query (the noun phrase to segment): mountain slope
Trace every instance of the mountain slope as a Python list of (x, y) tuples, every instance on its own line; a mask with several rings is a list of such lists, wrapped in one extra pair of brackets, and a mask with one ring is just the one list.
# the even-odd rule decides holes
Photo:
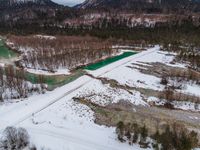
[(81, 9), (113, 9), (128, 10), (143, 11), (147, 10), (158, 11), (164, 11), (168, 10), (173, 11), (183, 10), (183, 9), (187, 10), (196, 11), (200, 10), (200, 7), (199, 0), (87, 0), (84, 2), (74, 7)]
[(61, 20), (65, 17), (72, 14), (71, 10), (69, 7), (65, 7), (56, 3), (55, 3), (50, 0), (0, 0), (0, 25), (4, 28), (8, 26), (8, 24), (11, 26), (17, 26), (22, 27), (22, 25), (27, 25), (25, 24), (32, 25), (43, 26), (45, 22), (47, 24), (52, 23), (52, 24)]
[(0, 0), (0, 10), (8, 9), (13, 8), (29, 7), (32, 6), (43, 6), (54, 7), (58, 7), (59, 5), (55, 3), (50, 0)]

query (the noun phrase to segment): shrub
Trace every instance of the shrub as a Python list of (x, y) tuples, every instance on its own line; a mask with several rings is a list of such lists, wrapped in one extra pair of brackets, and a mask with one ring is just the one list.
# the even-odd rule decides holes
[(126, 141), (124, 139), (124, 131), (125, 133), (124, 129), (125, 131), (125, 126), (123, 122), (120, 121), (117, 125), (116, 132), (118, 136), (118, 140), (122, 142)]
[(175, 126), (174, 126), (172, 131), (168, 125), (163, 133), (156, 136), (154, 136), (155, 140), (162, 145), (162, 150), (169, 150), (173, 149), (178, 150), (190, 150), (198, 146), (198, 140), (197, 133), (193, 132), (195, 131), (190, 132), (183, 128), (176, 129), (178, 128)]
[(37, 149), (33, 146), (32, 148), (30, 145), (29, 136), (27, 131), (23, 128), (8, 127), (4, 130), (3, 135), (3, 136), (0, 142), (0, 144), (1, 150), (22, 150), (26, 148), (28, 150), (35, 150)]
[(167, 78), (163, 76), (160, 83), (161, 83), (161, 84), (166, 86), (168, 83), (168, 79)]
[(170, 109), (174, 109), (174, 105), (172, 103), (168, 102), (167, 101), (164, 105), (165, 108)]

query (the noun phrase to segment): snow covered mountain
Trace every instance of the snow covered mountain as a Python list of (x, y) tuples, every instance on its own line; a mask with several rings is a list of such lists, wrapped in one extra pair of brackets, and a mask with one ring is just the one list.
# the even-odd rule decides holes
[[(136, 0), (87, 0), (81, 4), (76, 6), (76, 7), (85, 9), (86, 8), (102, 7), (119, 7), (121, 6), (122, 8), (124, 4), (138, 3), (140, 1)], [(147, 3), (151, 3), (154, 1), (152, 0), (141, 0), (140, 3), (147, 2)], [(123, 4), (123, 5), (119, 5), (122, 4)]]
[(16, 7), (16, 6), (18, 7), (23, 6), (28, 4), (29, 5), (42, 5), (51, 6), (55, 6), (59, 5), (55, 3), (50, 0), (0, 0), (0, 8), (2, 9), (6, 9), (10, 7)]
[(54, 1), (48, 0), (0, 0), (0, 22), (9, 22), (22, 24), (26, 23), (31, 24), (34, 22), (38, 24), (42, 24), (45, 20), (47, 22), (51, 20), (52, 22), (57, 17), (56, 14), (57, 9), (60, 9), (65, 6), (63, 6), (53, 2)]
[(83, 8), (83, 9), (91, 7), (94, 7), (100, 5), (103, 1), (104, 0), (99, 1), (101, 0), (97, 1), (99, 0), (87, 0), (83, 2), (83, 3), (76, 6), (75, 7), (79, 8)]
[(197, 8), (199, 11), (200, 7), (199, 0), (86, 0), (86, 1), (74, 7), (84, 9), (110, 9), (131, 10), (135, 10), (139, 11), (143, 10), (148, 11), (153, 11), (158, 10), (156, 11), (169, 10), (176, 10), (185, 9), (192, 10), (193, 12), (194, 8), (196, 12)]

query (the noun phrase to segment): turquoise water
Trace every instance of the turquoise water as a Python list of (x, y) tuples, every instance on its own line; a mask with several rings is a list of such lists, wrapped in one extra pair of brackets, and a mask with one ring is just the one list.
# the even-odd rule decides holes
[(10, 50), (7, 48), (2, 40), (0, 40), (0, 58), (4, 58), (8, 59), (16, 56), (17, 54), (11, 50)]
[(130, 56), (136, 54), (136, 52), (130, 52), (132, 51), (128, 52), (124, 52), (123, 54), (109, 58), (106, 59), (93, 64), (88, 65), (84, 67), (84, 69), (89, 70), (96, 70), (107, 65), (117, 61), (119, 60)]

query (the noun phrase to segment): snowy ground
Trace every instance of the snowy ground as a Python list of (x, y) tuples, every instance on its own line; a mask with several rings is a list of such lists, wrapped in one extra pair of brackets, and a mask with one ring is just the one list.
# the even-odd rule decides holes
[[(121, 84), (122, 85), (127, 85), (131, 87), (138, 87), (160, 91), (164, 91), (164, 87), (161, 83), (160, 85), (161, 78), (156, 77), (151, 75), (141, 73), (138, 69), (142, 67), (138, 65), (141, 65), (146, 66), (142, 69), (148, 68), (149, 65), (150, 67), (150, 63), (156, 63), (154, 62), (162, 63), (169, 66), (174, 67), (184, 68), (187, 66), (184, 64), (175, 63), (171, 63), (174, 59), (176, 55), (175, 53), (171, 53), (167, 52), (159, 51), (159, 47), (155, 47), (155, 48), (150, 49), (147, 51), (142, 52), (136, 55), (132, 56), (129, 61), (127, 61), (121, 60), (117, 62), (122, 64), (124, 65), (117, 66), (116, 63), (112, 64), (109, 66), (100, 69), (96, 71), (87, 71), (94, 76), (97, 76), (103, 72), (109, 67), (113, 67), (114, 69), (100, 76), (104, 78), (109, 78), (107, 79), (115, 80)], [(193, 83), (188, 82), (184, 82), (183, 85), (183, 89), (176, 91), (181, 92), (189, 95), (193, 95), (199, 97), (200, 86)], [(200, 105), (198, 104), (193, 103), (189, 102), (174, 102), (173, 104), (175, 108), (181, 109), (185, 110), (200, 111)], [(164, 104), (164, 100), (158, 101), (155, 102), (159, 105), (163, 105)]]
[[(200, 112), (200, 104), (195, 103), (191, 102), (181, 101), (173, 101), (172, 104), (174, 108), (188, 111)], [(167, 101), (163, 99), (159, 99), (155, 97), (149, 97), (147, 100), (148, 103), (153, 103), (151, 102), (155, 103), (156, 106), (164, 106), (164, 105)]]
[(88, 107), (81, 104), (78, 104), (73, 101), (72, 98), (75, 94), (71, 94), (59, 101), (59, 102), (38, 114), (33, 116), (21, 124), (19, 125), (24, 127), (28, 130), (31, 135), (33, 143), (34, 143), (40, 148), (45, 147), (43, 148), (49, 149), (47, 148), (62, 150), (115, 150), (125, 149), (127, 150), (136, 149), (140, 149), (136, 144), (133, 148), (127, 144), (123, 144), (119, 143), (116, 139), (115, 130), (114, 128), (109, 128), (101, 126), (94, 124), (93, 119), (94, 121), (93, 113)]
[(0, 63), (0, 67), (4, 67), (6, 65), (4, 63)]
[(181, 91), (182, 92), (187, 94), (196, 96), (200, 97), (200, 85), (195, 84), (191, 83), (186, 83), (184, 87)]
[[(160, 84), (161, 78), (156, 77), (151, 75), (141, 73), (136, 67), (140, 68), (142, 66), (137, 66), (137, 64), (147, 67), (152, 63), (158, 62), (173, 67), (185, 68), (186, 66), (183, 64), (175, 63), (177, 64), (171, 63), (174, 59), (176, 55), (175, 53), (171, 53), (162, 51), (159, 50), (159, 46), (154, 48), (150, 49), (147, 51), (142, 52), (127, 59), (129, 61), (121, 60), (116, 63), (112, 64), (111, 65), (100, 69), (96, 71), (87, 71), (94, 76), (97, 76), (103, 72), (109, 67), (113, 67), (115, 69), (99, 76), (110, 79), (115, 80), (121, 84), (123, 85), (127, 85), (131, 87), (138, 87), (160, 91), (164, 90), (164, 86)], [(188, 83), (183, 83), (184, 85), (182, 90), (176, 90), (183, 93), (191, 95), (199, 96), (200, 86), (198, 85), (187, 82)], [(178, 103), (174, 103), (175, 107), (175, 108), (179, 108), (185, 110), (192, 110), (196, 111), (194, 108), (194, 103), (190, 103), (180, 102)], [(117, 66), (117, 63), (120, 63), (124, 65)], [(134, 66), (136, 68), (130, 68)]]
[[(93, 112), (86, 106), (75, 102), (71, 99), (77, 96), (80, 92), (86, 89), (89, 91), (88, 86), (92, 89), (92, 85), (98, 85), (102, 83), (86, 76), (84, 76), (69, 84), (57, 89), (52, 92), (49, 92), (43, 95), (38, 95), (31, 97), (27, 100), (19, 103), (13, 104), (8, 104), (0, 107), (1, 123), (0, 127), (1, 131), (7, 126), (15, 125), (25, 127), (31, 135), (32, 142), (35, 143), (38, 148), (65, 150), (107, 150), (114, 149), (112, 150), (125, 149), (140, 149), (138, 145), (130, 146), (126, 143), (122, 144), (116, 140), (115, 129), (97, 125), (94, 122)], [(102, 87), (100, 85), (100, 89), (107, 90), (107, 87)], [(96, 89), (98, 90), (98, 86)]]
[[(154, 76), (141, 73), (139, 70), (131, 68), (128, 66), (133, 66), (133, 64), (139, 64), (146, 65), (148, 68), (148, 64), (146, 63), (151, 63), (158, 62), (162, 63), (166, 65), (182, 67), (184, 67), (183, 65), (177, 64), (170, 64), (173, 60), (174, 59), (174, 55), (159, 51), (159, 47), (154, 47), (156, 48), (149, 49), (148, 51), (142, 52), (138, 54), (133, 56), (133, 60), (132, 58), (128, 63), (126, 63), (103, 75), (101, 76), (103, 77), (116, 80), (117, 81), (121, 84), (126, 85), (133, 87), (140, 87), (157, 90), (163, 90), (164, 86), (163, 86), (160, 84), (161, 78), (156, 77)], [(97, 71), (89, 71), (89, 73), (95, 76), (104, 71), (105, 68), (102, 68)], [(122, 63), (125, 60), (121, 60)], [(113, 66), (117, 64), (112, 64)]]
[(69, 75), (70, 73), (71, 72), (67, 69), (63, 69), (65, 68), (56, 70), (56, 72), (52, 72), (36, 69), (25, 69), (30, 73), (31, 73), (39, 75), (48, 75), (46, 76), (50, 75), (48, 76), (53, 75)]
[(112, 88), (108, 85), (105, 85), (101, 83), (101, 81), (94, 79), (93, 81), (84, 86), (80, 89), (80, 92), (77, 92), (76, 98), (77, 97), (83, 97), (93, 102), (102, 106), (105, 106), (111, 103), (116, 103), (120, 101), (121, 100), (128, 101), (135, 105), (148, 105), (142, 99), (142, 98), (139, 92), (135, 91), (129, 91), (121, 89), (116, 88)]
[(34, 36), (42, 39), (48, 39), (53, 40), (57, 38), (54, 36), (41, 35), (36, 35)]
[[(21, 126), (26, 128), (30, 134), (32, 142), (39, 148), (55, 150), (125, 150), (140, 150), (141, 148), (137, 145), (130, 146), (126, 143), (121, 143), (116, 140), (115, 128), (109, 128), (104, 126), (100, 126), (94, 123), (94, 112), (88, 107), (73, 100), (73, 97), (87, 97), (87, 99), (103, 106), (107, 104), (117, 102), (120, 100), (126, 100), (136, 105), (148, 105), (142, 98), (139, 92), (114, 88), (104, 84), (98, 80), (85, 75), (66, 85), (58, 88), (43, 95), (35, 95), (21, 102), (13, 104), (8, 104), (0, 106), (0, 116), (1, 114), (0, 123), (0, 131), (2, 132), (6, 126)], [(156, 62), (161, 62), (170, 65), (170, 63), (173, 59), (174, 55), (165, 55), (164, 52), (159, 51), (159, 47), (157, 46), (148, 50), (121, 60), (104, 67), (95, 71), (87, 71), (95, 77), (104, 77), (118, 81), (121, 85), (128, 85), (134, 87), (140, 87), (149, 88), (157, 90), (161, 90), (164, 88), (160, 84), (160, 78), (140, 73), (137, 69), (133, 69), (126, 67), (133, 63)], [(174, 65), (179, 66), (179, 63)]]

